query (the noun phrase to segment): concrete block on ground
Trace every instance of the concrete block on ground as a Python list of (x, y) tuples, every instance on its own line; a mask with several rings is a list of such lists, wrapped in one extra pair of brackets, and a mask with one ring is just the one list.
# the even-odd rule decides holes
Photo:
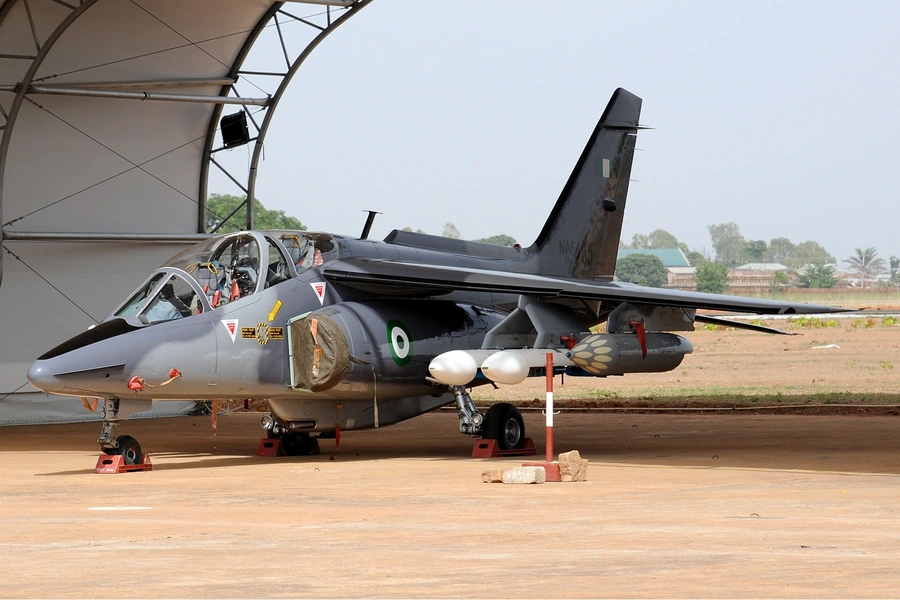
[(560, 482), (559, 462), (525, 462), (520, 466), (527, 467), (540, 467), (544, 469), (545, 473), (545, 482)]
[(482, 474), (482, 481), (485, 483), (502, 483), (503, 469), (491, 469), (485, 470)]
[(585, 481), (587, 477), (588, 460), (581, 458), (580, 453), (576, 450), (559, 454), (559, 467), (560, 481), (565, 482), (570, 482)]
[(503, 472), (502, 477), (502, 483), (507, 484), (523, 484), (546, 483), (546, 474), (543, 467), (517, 467)]

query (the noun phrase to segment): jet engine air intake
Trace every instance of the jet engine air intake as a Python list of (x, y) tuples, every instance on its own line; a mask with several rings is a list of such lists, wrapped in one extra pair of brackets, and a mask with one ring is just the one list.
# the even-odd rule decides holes
[(471, 306), (444, 301), (376, 301), (339, 303), (293, 318), (288, 329), (290, 353), (291, 385), (293, 389), (329, 393), (332, 397), (340, 399), (386, 397), (412, 390), (421, 395), (434, 394), (434, 386), (425, 378), (425, 368), (434, 357), (460, 346), (464, 348), (480, 345), (487, 330), (500, 320), (496, 312), (476, 312)]
[(292, 387), (300, 389), (305, 389), (315, 392), (328, 390), (340, 382), (349, 365), (350, 350), (348, 340), (340, 325), (330, 318), (328, 309), (314, 312), (292, 321), (290, 325), (291, 354), (292, 358)]

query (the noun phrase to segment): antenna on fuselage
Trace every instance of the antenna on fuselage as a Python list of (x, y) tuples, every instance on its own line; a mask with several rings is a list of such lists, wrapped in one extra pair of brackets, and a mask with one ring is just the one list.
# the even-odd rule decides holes
[(359, 239), (363, 240), (367, 239), (369, 234), (376, 215), (382, 213), (375, 211), (371, 210), (367, 210), (368, 214), (366, 221)]

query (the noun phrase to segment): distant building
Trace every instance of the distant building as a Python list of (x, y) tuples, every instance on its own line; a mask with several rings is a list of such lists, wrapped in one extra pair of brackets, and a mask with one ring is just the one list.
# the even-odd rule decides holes
[(747, 270), (770, 271), (789, 271), (790, 268), (780, 263), (750, 263), (736, 267), (735, 270)]
[(689, 266), (687, 267), (671, 267), (667, 269), (668, 273), (667, 283), (665, 287), (672, 288), (676, 288), (686, 290), (696, 290), (696, 268)]
[[(677, 247), (667, 249), (623, 249), (618, 251), (618, 259), (635, 254), (646, 254), (658, 257), (666, 268), (668, 273), (667, 282), (663, 287), (687, 290), (696, 290), (696, 268), (691, 266), (685, 254)], [(729, 270), (727, 278), (727, 287), (734, 291), (766, 291), (773, 287), (773, 278), (777, 272), (789, 272), (790, 268), (780, 263), (748, 263)]]
[(774, 283), (774, 276), (776, 272), (788, 272), (790, 268), (780, 263), (748, 263), (729, 270), (727, 281), (727, 285), (729, 289), (748, 291), (752, 290), (759, 292), (766, 291), (773, 287)]
[(642, 254), (655, 256), (660, 259), (664, 267), (668, 268), (673, 267), (690, 267), (690, 263), (681, 249), (677, 248), (668, 248), (664, 249), (622, 249), (618, 250), (617, 261), (627, 256), (638, 254)]
[(667, 282), (663, 287), (672, 288), (695, 289), (696, 285), (694, 273), (696, 269), (692, 266), (682, 250), (678, 248), (667, 248), (665, 249), (619, 249), (617, 257), (617, 261), (629, 255), (642, 254), (656, 256), (667, 270)]

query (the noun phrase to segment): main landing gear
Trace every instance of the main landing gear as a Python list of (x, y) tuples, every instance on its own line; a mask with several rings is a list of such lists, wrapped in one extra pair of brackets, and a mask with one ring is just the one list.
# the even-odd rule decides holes
[(321, 454), (318, 442), (318, 437), (314, 437), (307, 433), (292, 432), (278, 424), (270, 414), (262, 418), (261, 424), (267, 435), (267, 439), (263, 440), (257, 453), (259, 455), (274, 455), (280, 453), (289, 456), (304, 456)]
[(483, 416), (478, 410), (464, 386), (450, 386), (457, 401), (460, 429), (461, 433), (476, 436), (480, 434), (483, 440), (496, 440), (496, 448), (500, 451), (513, 451), (525, 449), (527, 441), (524, 422), (520, 412), (516, 407), (508, 403), (500, 403), (493, 405)]
[(496, 439), (501, 450), (516, 450), (524, 448), (526, 442), (524, 421), (519, 410), (513, 405), (506, 403), (499, 403), (490, 407), (486, 413), (482, 427), (482, 439)]
[(300, 456), (315, 455), (320, 453), (318, 438), (309, 435), (304, 433), (289, 433), (279, 437), (284, 454), (288, 456)]
[(148, 456), (144, 454), (140, 445), (132, 436), (124, 435), (112, 438), (118, 423), (120, 400), (116, 399), (104, 399), (104, 405), (100, 415), (103, 420), (101, 432), (98, 442), (104, 454), (100, 456), (95, 469), (96, 473), (116, 473), (153, 470)]

